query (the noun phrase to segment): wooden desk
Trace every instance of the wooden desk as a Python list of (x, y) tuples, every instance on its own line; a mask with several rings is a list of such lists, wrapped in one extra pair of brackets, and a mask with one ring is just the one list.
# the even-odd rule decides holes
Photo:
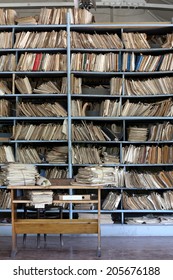
[[(62, 183), (59, 185), (54, 185), (49, 187), (35, 186), (7, 186), (11, 190), (12, 212), (12, 247), (11, 256), (14, 257), (17, 252), (17, 234), (97, 234), (98, 239), (97, 252), (97, 256), (101, 256), (101, 245), (100, 222), (101, 192), (101, 186), (73, 185), (68, 184), (68, 185)], [(19, 200), (16, 196), (16, 190), (44, 190), (46, 189), (55, 190), (74, 189), (78, 189), (89, 190), (87, 189), (97, 190), (98, 200), (72, 200), (74, 199), (66, 200), (54, 200), (53, 203), (63, 203), (61, 202), (70, 203), (97, 203), (98, 207), (98, 219), (17, 219), (17, 204), (24, 204), (30, 202), (29, 200), (25, 199), (21, 199)]]

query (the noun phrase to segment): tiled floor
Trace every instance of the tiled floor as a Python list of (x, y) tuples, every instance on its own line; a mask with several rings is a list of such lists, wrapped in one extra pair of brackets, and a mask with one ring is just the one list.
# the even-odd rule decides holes
[[(143, 260), (141, 259), (149, 260), (149, 259), (153, 260), (157, 259), (162, 260), (173, 260), (173, 237), (101, 237), (101, 257), (98, 257), (96, 253), (97, 251), (97, 237), (63, 236), (64, 243), (64, 247), (60, 247), (59, 236), (47, 236), (47, 246), (48, 247), (44, 248), (43, 236), (42, 238), (41, 236), (40, 249), (37, 248), (36, 243), (36, 237), (32, 236), (28, 236), (25, 248), (23, 247), (22, 238), (18, 236), (18, 251), (16, 255), (15, 259), (20, 260), (30, 259), (31, 260), (68, 260), (66, 259), (73, 260), (93, 260), (97, 259), (112, 260), (124, 260), (128, 259), (135, 260)], [(11, 259), (10, 255), (11, 249), (11, 237), (0, 237), (0, 260), (7, 260)]]

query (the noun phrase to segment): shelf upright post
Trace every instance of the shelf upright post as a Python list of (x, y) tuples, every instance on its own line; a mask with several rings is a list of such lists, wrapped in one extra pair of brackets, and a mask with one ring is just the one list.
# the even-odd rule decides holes
[[(71, 59), (70, 55), (71, 55), (70, 36), (70, 14), (71, 13), (67, 12), (67, 103), (68, 121), (68, 177), (71, 178), (72, 178), (73, 174), (72, 173), (72, 149), (71, 132)], [(69, 216), (72, 220), (72, 203), (70, 203), (69, 206)], [(72, 189), (69, 189), (69, 194), (72, 195)]]

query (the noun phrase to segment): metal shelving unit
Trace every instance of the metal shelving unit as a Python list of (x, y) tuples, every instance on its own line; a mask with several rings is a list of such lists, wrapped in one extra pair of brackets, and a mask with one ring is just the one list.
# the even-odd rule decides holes
[[(173, 75), (173, 71), (139, 72), (126, 72), (122, 71), (116, 72), (97, 72), (71, 71), (71, 54), (79, 52), (86, 53), (106, 53), (111, 52), (118, 53), (133, 52), (137, 54), (141, 53), (148, 54), (159, 54), (172, 53), (173, 49), (161, 49), (159, 48), (147, 49), (73, 49), (70, 45), (70, 35), (71, 31), (82, 32), (116, 32), (121, 35), (123, 30), (140, 32), (140, 30), (155, 34), (163, 34), (166, 32), (172, 32), (173, 28), (171, 24), (106, 24), (75, 25), (71, 25), (68, 14), (66, 25), (39, 25), (19, 26), (15, 25), (9, 26), (0, 26), (0, 32), (5, 31), (13, 32), (12, 33), (14, 43), (16, 33), (24, 31), (49, 31), (56, 30), (58, 31), (62, 29), (67, 31), (67, 48), (57, 48), (53, 49), (49, 48), (40, 49), (0, 49), (0, 55), (5, 54), (12, 53), (16, 55), (16, 59), (19, 59), (20, 54), (26, 52), (31, 52), (62, 53), (67, 54), (67, 71), (49, 71), (45, 72), (41, 71), (15, 71), (9, 72), (5, 71), (0, 73), (0, 78), (9, 77), (14, 78), (14, 76), (25, 77), (23, 76), (32, 77), (67, 77), (67, 94), (51, 94), (47, 95), (43, 94), (19, 94), (16, 90), (15, 94), (3, 95), (0, 98), (11, 100), (17, 105), (19, 99), (23, 100), (27, 99), (39, 100), (49, 98), (52, 100), (65, 100), (67, 107), (68, 117), (25, 117), (16, 115), (7, 117), (1, 117), (0, 124), (7, 123), (12, 125), (16, 125), (18, 121), (34, 122), (39, 124), (44, 121), (50, 122), (67, 120), (68, 126), (68, 140), (55, 140), (47, 141), (31, 140), (27, 141), (23, 140), (11, 140), (8, 142), (2, 142), (2, 144), (9, 144), (14, 146), (15, 154), (19, 144), (32, 145), (47, 144), (53, 145), (64, 144), (68, 145), (68, 160), (66, 164), (52, 164), (44, 162), (36, 165), (41, 168), (48, 167), (68, 168), (68, 178), (72, 178), (79, 167), (90, 166), (90, 164), (72, 164), (72, 147), (77, 144), (80, 145), (96, 144), (101, 146), (106, 145), (113, 146), (117, 145), (122, 149), (123, 145), (128, 145), (132, 144), (136, 145), (173, 144), (173, 141), (162, 141), (132, 142), (128, 142), (125, 134), (126, 122), (132, 124), (136, 122), (146, 123), (147, 122), (151, 123), (168, 121), (172, 122), (172, 117), (144, 117), (140, 116), (128, 117), (103, 117), (99, 116), (89, 117), (71, 117), (71, 101), (76, 99), (87, 100), (99, 99), (98, 100), (110, 99), (112, 100), (117, 99), (121, 101), (121, 104), (128, 99), (140, 101), (147, 99), (147, 103), (151, 100), (162, 100), (168, 98), (173, 97), (173, 92), (168, 94), (139, 96), (127, 96), (123, 85), (122, 95), (93, 95), (71, 94), (71, 74), (77, 77), (86, 78), (101, 78), (122, 77), (123, 79), (131, 77), (136, 78), (171, 76)], [(71, 130), (72, 124), (81, 120), (97, 122), (119, 122), (124, 126), (123, 139), (119, 141), (72, 141)], [(132, 213), (143, 213), (144, 215), (148, 213), (169, 213), (173, 214), (173, 210), (124, 210), (122, 204), (119, 210), (107, 211), (101, 210), (101, 213), (119, 213), (123, 222), (125, 214)], [(158, 168), (156, 167), (168, 168), (172, 168), (173, 164), (125, 164), (121, 162), (118, 164), (111, 164), (107, 165), (103, 163), (102, 166), (118, 166), (128, 170), (128, 168), (142, 167)], [(115, 188), (110, 190), (122, 192), (134, 192), (139, 191), (139, 189)], [(69, 209), (70, 218), (72, 218), (74, 213), (81, 212), (77, 210), (73, 210), (72, 204), (70, 204)], [(95, 210), (90, 210), (89, 212), (95, 213)], [(164, 190), (154, 190), (159, 192)], [(111, 189), (107, 188), (107, 192)], [(72, 189), (69, 193), (72, 194)], [(151, 191), (147, 189), (146, 192)], [(87, 212), (85, 209), (83, 212)]]

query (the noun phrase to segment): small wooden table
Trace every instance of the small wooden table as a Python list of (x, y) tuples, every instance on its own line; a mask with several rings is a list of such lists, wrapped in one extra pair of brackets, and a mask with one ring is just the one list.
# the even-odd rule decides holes
[[(11, 257), (15, 257), (17, 250), (17, 234), (97, 234), (98, 239), (97, 244), (97, 256), (101, 256), (101, 241), (100, 224), (101, 190), (102, 186), (75, 185), (67, 184), (65, 180), (64, 183), (61, 179), (59, 184), (58, 184), (47, 187), (39, 186), (7, 186), (11, 190), (12, 216), (12, 246)], [(97, 210), (98, 218), (96, 219), (17, 219), (17, 204), (24, 204), (32, 202), (26, 199), (19, 199), (16, 195), (16, 190), (44, 190), (46, 189), (53, 190), (76, 189), (85, 190), (91, 189), (93, 190), (97, 190), (98, 199), (94, 200), (73, 200), (73, 194), (70, 200), (53, 200), (53, 203), (97, 203), (98, 207), (98, 212)]]

